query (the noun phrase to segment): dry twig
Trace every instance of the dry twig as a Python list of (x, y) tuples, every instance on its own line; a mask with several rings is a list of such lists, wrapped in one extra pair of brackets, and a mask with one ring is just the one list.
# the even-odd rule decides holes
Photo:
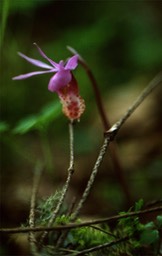
[(100, 250), (102, 250), (102, 249), (110, 247), (115, 245), (126, 241), (130, 239), (129, 238), (131, 237), (127, 236), (126, 237), (114, 240), (115, 241), (108, 242), (94, 247), (87, 249), (81, 251), (76, 253), (70, 254), (68, 254), (72, 256), (73, 255), (77, 256), (80, 255), (85, 255), (85, 254)]
[(2, 228), (0, 229), (0, 233), (12, 234), (15, 233), (27, 233), (31, 231), (33, 232), (48, 231), (57, 231), (68, 230), (81, 227), (95, 225), (105, 223), (113, 223), (119, 220), (120, 219), (137, 216), (140, 216), (148, 214), (155, 212), (162, 212), (162, 206), (157, 206), (159, 207), (156, 207), (139, 211), (134, 212), (130, 212), (125, 214), (116, 215), (111, 217), (103, 218), (98, 219), (84, 222), (78, 223), (72, 223), (65, 225), (59, 225), (51, 227), (36, 227), (32, 228), (28, 227), (20, 228), (19, 227), (15, 228)]

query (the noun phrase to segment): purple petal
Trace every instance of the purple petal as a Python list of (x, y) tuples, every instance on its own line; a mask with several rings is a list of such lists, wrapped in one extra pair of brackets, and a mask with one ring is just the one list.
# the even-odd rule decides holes
[(41, 74), (55, 72), (53, 70), (49, 70), (47, 71), (38, 71), (32, 72), (25, 74), (20, 75), (12, 78), (12, 80), (20, 80), (24, 79), (37, 75)]
[(69, 70), (60, 70), (62, 71), (58, 71), (50, 80), (48, 86), (49, 91), (56, 92), (60, 89), (65, 86), (71, 81), (72, 77), (72, 76)]
[(58, 69), (57, 70), (59, 69), (59, 64), (53, 61), (53, 60), (46, 56), (46, 55), (36, 43), (33, 44), (37, 47), (37, 48), (41, 56), (50, 62), (52, 66), (53, 66)]
[(77, 67), (78, 63), (78, 55), (75, 55), (69, 59), (65, 67), (65, 69), (73, 70)]
[(21, 56), (21, 57), (25, 59), (32, 64), (39, 67), (49, 69), (53, 68), (53, 66), (51, 66), (43, 62), (29, 57), (25, 55), (20, 52), (17, 53)]

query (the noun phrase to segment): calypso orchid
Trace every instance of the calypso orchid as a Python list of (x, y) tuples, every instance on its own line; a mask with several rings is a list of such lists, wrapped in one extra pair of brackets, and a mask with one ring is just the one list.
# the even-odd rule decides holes
[(81, 116), (85, 109), (85, 105), (84, 101), (79, 94), (79, 91), (77, 82), (72, 73), (72, 69), (73, 70), (77, 67), (78, 63), (78, 55), (75, 55), (68, 59), (68, 60), (65, 64), (62, 60), (58, 63), (55, 62), (51, 59), (46, 56), (46, 55), (40, 48), (36, 43), (34, 43), (36, 46), (41, 56), (45, 59), (50, 63), (50, 65), (38, 60), (29, 57), (19, 52), (18, 53), (20, 56), (32, 64), (41, 68), (47, 69), (44, 71), (36, 71), (21, 75), (11, 78), (14, 80), (20, 80), (28, 78), (37, 75), (48, 73), (54, 73), (54, 74), (51, 78), (48, 85), (48, 90), (52, 92), (56, 92), (58, 95), (62, 104), (63, 108), (63, 113), (71, 120), (79, 120), (80, 116)]

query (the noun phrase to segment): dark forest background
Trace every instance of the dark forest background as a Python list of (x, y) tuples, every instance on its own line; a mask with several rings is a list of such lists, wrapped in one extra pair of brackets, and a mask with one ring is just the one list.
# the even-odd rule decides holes
[[(162, 1), (57, 1), (39, 0), (17, 1), (1, 0), (1, 61), (0, 81), (1, 121), (0, 125), (1, 139), (1, 218), (2, 226), (9, 227), (18, 226), (28, 218), (33, 171), (38, 160), (46, 162), (42, 145), (43, 138), (39, 131), (33, 130), (23, 134), (13, 132), (18, 123), (25, 118), (36, 115), (48, 104), (58, 103), (58, 96), (46, 90), (51, 75), (43, 75), (20, 81), (13, 81), (11, 77), (39, 69), (31, 65), (17, 55), (19, 51), (33, 58), (42, 59), (33, 43), (37, 42), (49, 57), (57, 62), (61, 59), (65, 60), (71, 55), (65, 46), (69, 45), (76, 49), (85, 59), (92, 70), (97, 81), (107, 114), (112, 124), (118, 120), (141, 91), (148, 83), (162, 68)], [(162, 91), (160, 87), (150, 95), (122, 128), (117, 138), (119, 156), (131, 197), (131, 202), (126, 198), (119, 180), (114, 171), (109, 151), (102, 165), (93, 189), (82, 213), (87, 216), (105, 216), (116, 213), (132, 204), (138, 199), (143, 198), (145, 202), (160, 199), (161, 194), (162, 170), (162, 110), (161, 106), (162, 98)], [(97, 109), (92, 88), (83, 67), (79, 66), (75, 72), (79, 85), (80, 92), (86, 103), (86, 111), (79, 122), (75, 127), (75, 172), (67, 200), (71, 200), (74, 195), (79, 197), (84, 188), (97, 156), (103, 137), (103, 128)], [(58, 113), (48, 128), (47, 134), (52, 156), (52, 169), (45, 168), (39, 190), (39, 197), (46, 197), (61, 187), (65, 180), (69, 159), (68, 121), (58, 108)], [(3, 245), (1, 251), (5, 250)]]

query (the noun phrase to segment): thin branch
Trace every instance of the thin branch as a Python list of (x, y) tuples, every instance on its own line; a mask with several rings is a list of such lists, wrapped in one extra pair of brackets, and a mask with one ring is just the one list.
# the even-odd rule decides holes
[[(63, 203), (68, 190), (72, 175), (73, 175), (74, 171), (74, 137), (73, 128), (73, 124), (71, 121), (69, 124), (69, 130), (70, 148), (70, 161), (68, 170), (68, 174), (67, 179), (63, 188), (60, 198), (56, 207), (48, 223), (48, 226), (46, 227), (51, 227), (53, 223), (54, 223), (59, 212), (61, 208)], [(41, 245), (48, 232), (45, 231), (42, 235), (39, 242)]]
[(118, 121), (105, 133), (112, 133), (113, 130), (114, 135), (115, 135), (126, 121), (132, 114), (137, 108), (144, 100), (157, 86), (158, 85), (162, 82), (162, 72), (159, 73), (159, 74), (155, 76), (153, 80), (151, 80), (151, 81), (148, 85), (141, 93), (139, 96), (134, 102), (128, 109), (126, 112), (119, 121)]
[(160, 200), (155, 200), (148, 202), (145, 204), (145, 208), (149, 208), (159, 204), (162, 204), (162, 199), (158, 199)]
[(130, 239), (129, 238), (131, 237), (127, 236), (123, 238), (122, 238), (106, 243), (100, 245), (87, 249), (81, 251), (73, 254), (69, 254), (72, 256), (73, 255), (77, 256), (80, 255), (85, 255), (85, 254), (100, 250), (106, 248), (110, 247), (115, 245), (126, 241)]
[(77, 218), (83, 205), (85, 202), (89, 194), (94, 183), (95, 178), (97, 174), (99, 167), (100, 166), (102, 161), (105, 154), (110, 141), (110, 137), (105, 137), (103, 144), (101, 148), (96, 162), (92, 171), (91, 175), (89, 179), (86, 187), (84, 191), (80, 201), (77, 206), (74, 213), (72, 214), (71, 221), (75, 221)]
[[(40, 162), (36, 167), (34, 175), (32, 191), (31, 198), (30, 206), (29, 223), (30, 228), (34, 228), (35, 224), (35, 214), (36, 196), (37, 194), (40, 181), (40, 179), (42, 172), (43, 169), (44, 168), (40, 167)], [(34, 232), (32, 231), (30, 231), (29, 234), (29, 241), (31, 249), (31, 253), (32, 252), (34, 256), (39, 256), (38, 250), (36, 244), (37, 243)]]
[(65, 225), (59, 225), (51, 227), (36, 227), (32, 228), (28, 227), (22, 228), (16, 227), (18, 228), (2, 228), (0, 229), (0, 233), (11, 233), (9, 234), (16, 233), (27, 233), (31, 231), (34, 232), (38, 232), (46, 230), (47, 231), (57, 231), (68, 230), (81, 227), (88, 226), (105, 223), (113, 223), (119, 220), (120, 219), (137, 216), (141, 216), (147, 214), (149, 214), (153, 212), (162, 212), (162, 206), (158, 206), (160, 207), (156, 207), (139, 211), (126, 213), (127, 214), (121, 214), (110, 217), (104, 218), (78, 223), (72, 223)]
[[(76, 54), (79, 56), (79, 60), (81, 64), (85, 70), (90, 81), (91, 82), (94, 93), (97, 106), (100, 117), (105, 131), (109, 129), (111, 127), (109, 119), (105, 112), (104, 105), (102, 101), (101, 95), (98, 84), (94, 76), (92, 71), (86, 62), (80, 54), (73, 48), (69, 46), (67, 48), (72, 54)], [(116, 179), (117, 178), (120, 185), (125, 196), (127, 203), (128, 207), (130, 205), (131, 199), (130, 191), (124, 175), (124, 171), (118, 154), (118, 150), (116, 142), (114, 141), (110, 146), (110, 152), (116, 175)]]
[(104, 157), (108, 146), (110, 141), (114, 139), (117, 133), (121, 127), (125, 122), (132, 114), (136, 109), (152, 91), (162, 80), (162, 73), (161, 73), (155, 77), (142, 92), (136, 100), (132, 105), (126, 112), (122, 118), (117, 122), (106, 132), (105, 133), (105, 138), (102, 146), (100, 150), (99, 155), (96, 162), (88, 182), (84, 192), (83, 193), (82, 197), (75, 211), (72, 216), (72, 221), (75, 221), (79, 214), (81, 209), (89, 194), (93, 185), (94, 181), (98, 171), (99, 166), (100, 166), (102, 161)]
[(103, 233), (113, 237), (116, 238), (117, 238), (117, 236), (110, 232), (106, 231), (103, 229), (97, 226), (92, 225), (88, 226), (99, 231)]

